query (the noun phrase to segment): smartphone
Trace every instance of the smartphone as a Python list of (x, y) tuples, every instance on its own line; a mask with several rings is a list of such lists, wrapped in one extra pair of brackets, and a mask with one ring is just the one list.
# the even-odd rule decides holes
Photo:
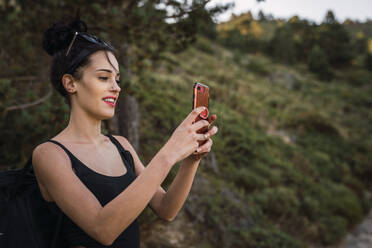
[[(209, 87), (206, 85), (199, 82), (195, 82), (193, 88), (193, 101), (192, 108), (194, 109), (202, 106), (206, 107), (206, 111), (205, 109), (195, 120), (194, 123), (198, 121), (203, 119), (208, 120), (209, 114), (209, 109), (208, 111), (209, 103)], [(208, 127), (205, 127), (199, 130), (198, 129), (198, 133), (205, 133), (208, 131)], [(202, 142), (201, 140), (200, 145), (204, 143), (206, 141)]]

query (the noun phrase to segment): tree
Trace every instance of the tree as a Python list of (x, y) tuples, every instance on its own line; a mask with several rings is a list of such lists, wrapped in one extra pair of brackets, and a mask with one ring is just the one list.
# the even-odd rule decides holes
[(296, 60), (297, 55), (296, 54), (295, 43), (293, 38), (293, 34), (289, 26), (288, 25), (284, 25), (284, 26), (277, 28), (272, 39), (270, 40), (269, 45), (269, 53), (274, 59), (290, 64), (294, 63)]
[(327, 24), (332, 24), (337, 23), (336, 17), (335, 16), (332, 10), (328, 10), (325, 17), (323, 22)]
[(330, 67), (327, 57), (324, 51), (317, 45), (315, 45), (312, 49), (309, 55), (308, 60), (308, 67), (310, 71), (316, 74), (320, 80), (329, 81), (333, 78), (333, 74)]
[(351, 39), (349, 34), (343, 25), (337, 22), (334, 15), (332, 11), (328, 11), (324, 22), (319, 28), (319, 39), (318, 43), (328, 56), (330, 65), (337, 67), (340, 66), (346, 66), (350, 64), (354, 56), (352, 44)]
[(263, 11), (261, 9), (258, 14), (258, 17), (259, 21), (266, 21), (266, 17)]
[[(79, 6), (82, 19), (87, 22), (90, 29), (88, 31), (112, 42), (118, 51), (117, 56), (122, 72), (122, 86), (126, 88), (128, 94), (132, 94), (131, 83), (131, 75), (140, 73), (149, 64), (144, 61), (155, 61), (161, 59), (164, 51), (178, 52), (183, 50), (191, 43), (195, 41), (197, 35), (207, 22), (210, 26), (211, 18), (232, 5), (218, 5), (212, 8), (205, 7), (210, 0), (179, 1), (175, 0), (111, 0), (94, 2), (86, 0), (66, 1), (49, 0), (37, 1), (25, 0), (0, 2), (0, 28), (1, 32), (0, 41), (2, 48), (0, 55), (0, 67), (8, 69), (0, 71), (0, 95), (5, 97), (0, 100), (0, 109), (3, 117), (0, 127), (0, 135), (2, 139), (0, 155), (1, 159), (0, 164), (22, 164), (24, 158), (36, 144), (54, 134), (66, 124), (68, 109), (60, 97), (56, 97), (52, 93), (48, 81), (48, 69), (49, 59), (41, 48), (41, 40), (42, 32), (55, 20), (67, 14), (73, 15)], [(116, 117), (107, 123), (107, 127), (111, 132), (123, 135), (127, 132), (128, 128), (127, 124), (129, 119), (126, 115), (132, 107), (132, 101), (127, 101), (130, 96), (126, 95), (119, 99)], [(6, 140), (12, 142), (12, 147), (4, 143)], [(51, 122), (57, 125), (46, 125)], [(35, 126), (39, 126), (38, 130), (34, 130)], [(16, 155), (11, 151), (19, 151)], [(36, 102), (39, 98), (45, 100)], [(20, 108), (14, 106), (28, 106)], [(129, 138), (132, 143), (137, 143)]]

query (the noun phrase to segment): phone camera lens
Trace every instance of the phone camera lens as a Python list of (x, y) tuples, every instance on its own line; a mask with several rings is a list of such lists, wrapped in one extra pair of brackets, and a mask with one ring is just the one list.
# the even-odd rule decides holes
[(197, 90), (199, 90), (200, 92), (201, 88), (200, 85), (199, 87), (198, 85)]

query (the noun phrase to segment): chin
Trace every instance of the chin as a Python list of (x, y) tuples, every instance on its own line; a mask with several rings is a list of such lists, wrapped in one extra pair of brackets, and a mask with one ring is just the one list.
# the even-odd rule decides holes
[(114, 109), (110, 110), (105, 110), (97, 111), (97, 109), (94, 109), (96, 110), (92, 113), (95, 117), (96, 118), (100, 120), (106, 120), (111, 118), (115, 115), (115, 111)]
[(103, 120), (112, 119), (110, 118), (114, 117), (115, 113), (113, 111), (112, 113), (108, 113), (102, 114), (100, 119)]

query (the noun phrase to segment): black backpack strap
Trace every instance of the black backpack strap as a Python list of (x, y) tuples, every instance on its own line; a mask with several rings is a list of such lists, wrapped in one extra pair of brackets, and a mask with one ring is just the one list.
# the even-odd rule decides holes
[(110, 138), (111, 141), (123, 155), (124, 160), (125, 160), (133, 171), (134, 172), (135, 170), (134, 165), (134, 161), (132, 156), (130, 152), (123, 147), (118, 140), (111, 135), (105, 135)]

